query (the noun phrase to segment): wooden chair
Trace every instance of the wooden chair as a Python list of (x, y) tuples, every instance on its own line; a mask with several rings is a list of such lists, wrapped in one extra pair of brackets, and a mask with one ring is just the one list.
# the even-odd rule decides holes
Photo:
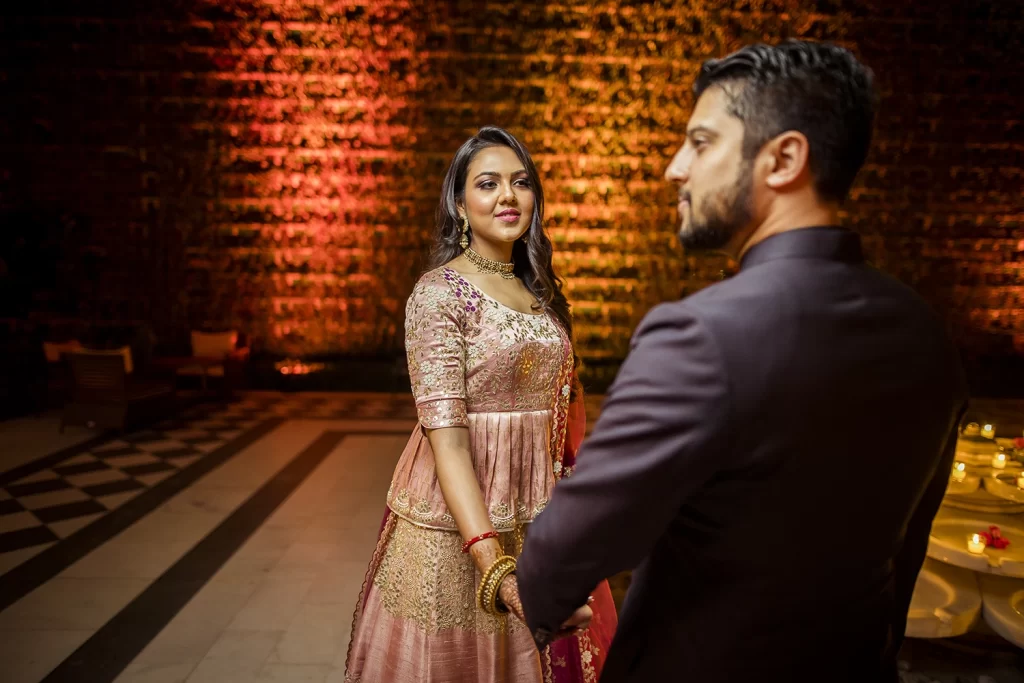
[(243, 383), (245, 366), (249, 358), (250, 349), (244, 336), (236, 331), (230, 331), (218, 333), (208, 333), (200, 331), (191, 331), (191, 354), (198, 362), (192, 363), (182, 362), (175, 372), (180, 377), (184, 376), (199, 377), (203, 391), (208, 389), (208, 378), (216, 378), (220, 383), (221, 391), (229, 395)]
[(79, 425), (91, 428), (124, 430), (129, 423), (144, 417), (155, 417), (169, 408), (173, 398), (173, 386), (168, 383), (137, 380), (129, 376), (124, 356), (120, 353), (88, 352), (75, 352), (67, 355), (73, 378), (73, 393), (71, 401), (64, 408), (61, 424), (61, 431), (68, 425)]

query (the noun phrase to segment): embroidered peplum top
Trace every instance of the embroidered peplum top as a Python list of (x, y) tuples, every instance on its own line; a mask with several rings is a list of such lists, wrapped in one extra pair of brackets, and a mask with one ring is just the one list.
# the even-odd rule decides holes
[(494, 528), (499, 531), (511, 531), (517, 523), (530, 523), (545, 507), (559, 474), (561, 459), (551, 457), (562, 449), (557, 426), (568, 396), (573, 363), (571, 345), (561, 326), (550, 313), (528, 314), (510, 308), (493, 299), (450, 268), (444, 267), (423, 274), (409, 299), (406, 312), (406, 344), (410, 378), (420, 420), (397, 465), (388, 496), (390, 510), (414, 524), (427, 528), (458, 530), (448, 510), (437, 479), (434, 458), (425, 430), (449, 427), (468, 427), (473, 463)]

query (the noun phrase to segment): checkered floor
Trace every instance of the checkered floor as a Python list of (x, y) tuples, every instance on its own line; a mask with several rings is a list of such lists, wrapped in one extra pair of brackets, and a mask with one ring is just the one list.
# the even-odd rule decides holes
[(125, 435), (59, 462), (0, 488), (0, 574), (81, 529), (170, 476), (194, 464), (206, 455), (229, 443), (251, 428), (270, 418), (315, 419), (415, 419), (415, 410), (411, 397), (389, 396), (274, 394), (248, 394), (233, 403), (199, 407), (143, 431)]

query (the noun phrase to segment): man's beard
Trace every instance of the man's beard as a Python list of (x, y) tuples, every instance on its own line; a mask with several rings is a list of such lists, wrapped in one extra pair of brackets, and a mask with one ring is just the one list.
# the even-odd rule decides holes
[(680, 226), (679, 238), (684, 248), (691, 250), (717, 250), (726, 247), (739, 231), (749, 224), (753, 217), (752, 192), (752, 161), (743, 161), (738, 171), (738, 176), (730, 187), (716, 190), (702, 201), (703, 219), (696, 218), (695, 207), (691, 197), (689, 209), (689, 224)]

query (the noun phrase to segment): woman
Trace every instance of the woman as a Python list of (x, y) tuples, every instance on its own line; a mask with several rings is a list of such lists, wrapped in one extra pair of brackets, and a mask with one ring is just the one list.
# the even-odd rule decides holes
[(581, 392), (576, 389), (570, 308), (552, 268), (552, 246), (542, 229), (543, 197), (535, 165), (522, 143), (501, 128), (485, 127), (458, 150), (444, 180), (437, 220), (438, 235), (428, 271), (417, 283), (407, 305), (406, 344), (412, 385), (420, 421), (401, 457), (388, 494), (388, 510), (355, 615), (345, 680), (350, 683), (543, 683), (596, 682), (617, 621), (608, 585), (604, 582), (563, 627), (562, 638), (539, 654), (523, 621), (513, 567), (529, 523), (543, 510), (558, 478), (570, 474), (584, 426)]

